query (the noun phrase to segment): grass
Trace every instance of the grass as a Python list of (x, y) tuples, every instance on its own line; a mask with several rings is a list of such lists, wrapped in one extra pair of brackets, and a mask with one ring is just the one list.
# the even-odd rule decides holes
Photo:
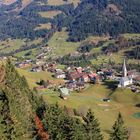
[(73, 42), (68, 42), (66, 41), (68, 37), (68, 34), (64, 29), (60, 32), (56, 32), (50, 40), (49, 39), (48, 46), (51, 48), (53, 48), (53, 54), (50, 55), (53, 56), (58, 56), (67, 55), (67, 54), (75, 52), (80, 45), (80, 42), (75, 43)]
[(51, 23), (48, 23), (44, 24), (38, 24), (40, 25), (36, 27), (35, 30), (47, 29), (51, 29)]
[(53, 10), (51, 11), (43, 12), (39, 12), (40, 15), (45, 18), (53, 18), (59, 14), (63, 13), (59, 10)]
[(54, 6), (64, 5), (66, 2), (62, 0), (48, 0), (48, 5), (56, 5)]
[(114, 61), (116, 65), (117, 64), (122, 63), (123, 57), (124, 56), (120, 53), (113, 53), (111, 56), (103, 55), (97, 57), (97, 59), (92, 59), (91, 61), (93, 65), (101, 65), (103, 63), (108, 63), (110, 58), (111, 61)]
[[(30, 49), (32, 50), (27, 50), (20, 52), (16, 53), (15, 56), (20, 57), (24, 57), (27, 52), (32, 51), (32, 54), (29, 56), (27, 57), (30, 58), (34, 59), (36, 55), (36, 49)], [(30, 41), (26, 44), (29, 45), (29, 46), (33, 44), (35, 45), (39, 45), (41, 43), (42, 39), (43, 38), (39, 38), (32, 41)], [(24, 42), (24, 44), (25, 44), (25, 43)], [(21, 47), (21, 46), (20, 45), (20, 47)]]
[(130, 33), (122, 35), (126, 38), (130, 39), (131, 38), (139, 38), (140, 40), (140, 34), (128, 34)]
[[(25, 40), (26, 39), (20, 40), (22, 39), (8, 39), (5, 41), (0, 41), (0, 52), (4, 53), (8, 53), (14, 51), (18, 49), (22, 46), (26, 45)], [(43, 39), (39, 38), (32, 41), (30, 41), (26, 44), (28, 45), (31, 46), (29, 45), (35, 44), (35, 45), (39, 44), (42, 40)]]
[[(132, 135), (131, 133), (131, 138), (136, 139), (134, 140), (139, 140), (140, 136), (139, 138), (138, 132), (140, 131), (140, 126), (136, 124), (139, 123), (139, 120), (133, 117), (132, 114), (139, 111), (139, 108), (135, 107), (135, 104), (140, 102), (140, 95), (136, 95), (129, 90), (125, 89), (115, 89), (111, 97), (111, 101), (112, 102), (108, 103), (103, 102), (100, 100), (108, 96), (112, 90), (110, 90), (107, 86), (103, 85), (91, 85), (89, 88), (84, 91), (80, 93), (71, 93), (71, 94), (68, 100), (66, 101), (63, 100), (58, 97), (58, 94), (53, 93), (55, 94), (49, 93), (43, 94), (44, 99), (48, 102), (50, 103), (54, 103), (58, 102), (61, 106), (65, 106), (64, 105), (70, 108), (75, 108), (82, 112), (86, 112), (88, 108), (90, 108), (94, 111), (97, 118), (99, 118), (100, 123), (101, 121), (101, 126), (104, 136), (105, 140), (108, 139), (109, 134), (108, 133), (110, 130), (113, 124), (116, 119), (118, 113), (120, 110), (128, 127), (132, 129), (133, 131)], [(129, 107), (129, 111), (128, 109)]]
[(17, 69), (20, 74), (26, 77), (27, 80), (31, 88), (32, 88), (37, 86), (36, 82), (39, 82), (41, 80), (45, 80), (45, 81), (49, 80), (58, 85), (61, 83), (63, 83), (65, 82), (61, 79), (56, 79), (52, 77), (51, 73), (47, 72), (29, 72), (29, 70), (21, 69)]
[[(36, 56), (36, 49), (30, 49), (32, 50), (28, 50), (20, 52), (15, 54), (16, 57), (27, 57), (25, 58), (33, 59), (34, 60)], [(27, 56), (25, 56), (26, 54), (27, 53), (31, 51), (32, 52), (31, 55)]]
[(79, 5), (77, 4), (80, 3), (80, 0), (68, 0), (67, 2), (63, 0), (48, 0), (48, 5), (53, 5), (57, 6), (66, 4), (73, 3), (75, 7)]
[(22, 45), (26, 45), (25, 44), (24, 40), (18, 39), (12, 39), (14, 40), (9, 39), (5, 41), (1, 41), (0, 44), (0, 51), (4, 53), (8, 53), (17, 49), (19, 49)]

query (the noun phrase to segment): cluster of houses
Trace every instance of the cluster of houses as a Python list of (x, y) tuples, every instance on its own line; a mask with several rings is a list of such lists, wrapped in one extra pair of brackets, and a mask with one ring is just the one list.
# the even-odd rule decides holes
[[(102, 69), (95, 72), (92, 71), (90, 67), (85, 68), (79, 67), (71, 68), (70, 66), (65, 72), (64, 74), (64, 71), (59, 72), (59, 74), (62, 76), (58, 76), (58, 73), (57, 74), (56, 78), (64, 78), (68, 81), (65, 83), (65, 87), (61, 87), (62, 90), (64, 88), (63, 92), (61, 92), (61, 97), (64, 97), (64, 99), (67, 99), (67, 95), (69, 95), (68, 89), (70, 91), (76, 90), (79, 91), (85, 88), (85, 84), (88, 83), (99, 83), (104, 80), (107, 79), (115, 79), (116, 77), (112, 69)], [(120, 80), (119, 81), (118, 87), (122, 88), (126, 88), (126, 87), (130, 88), (133, 92), (138, 93), (140, 93), (140, 73), (135, 70), (133, 70), (127, 71), (125, 60), (124, 59), (122, 71), (122, 76), (116, 78)], [(64, 91), (68, 91), (66, 93), (65, 95)], [(60, 91), (62, 91), (61, 89)], [(67, 87), (67, 90), (66, 89)]]
[(63, 99), (67, 99), (68, 95), (69, 95), (70, 91), (78, 91), (78, 92), (82, 90), (86, 87), (87, 83), (93, 83), (93, 84), (97, 83), (97, 84), (107, 79), (117, 80), (119, 84), (118, 83), (118, 87), (131, 87), (132, 92), (133, 91), (138, 91), (139, 93), (139, 89), (135, 86), (133, 85), (140, 85), (140, 73), (135, 70), (127, 71), (125, 60), (124, 59), (123, 65), (122, 72), (119, 72), (123, 74), (122, 75), (121, 77), (117, 77), (115, 74), (115, 70), (114, 70), (110, 68), (106, 68), (100, 69), (96, 71), (93, 71), (91, 67), (84, 67), (86, 68), (78, 67), (73, 67), (75, 66), (67, 67), (67, 68), (63, 70), (57, 67), (57, 63), (56, 62), (52, 62), (48, 63), (40, 60), (41, 59), (37, 59), (35, 63), (35, 65), (31, 60), (27, 60), (25, 61), (20, 63), (16, 63), (16, 66), (22, 68), (29, 67), (29, 66), (33, 67), (31, 69), (32, 72), (49, 71), (48, 72), (52, 73), (53, 77), (58, 79), (60, 78), (65, 80), (65, 84), (61, 85), (59, 88), (60, 94)]
[(31, 59), (27, 60), (29, 59), (26, 60), (21, 62), (16, 62), (15, 65), (16, 67), (21, 68), (27, 68), (32, 66), (32, 60)]
[(109, 77), (113, 76), (113, 72), (111, 70), (103, 69), (105, 70), (100, 70), (97, 72), (91, 71), (93, 70), (89, 67), (85, 68), (79, 67), (68, 67), (65, 71), (58, 69), (57, 68), (55, 72), (54, 73), (54, 77), (57, 78), (62, 78), (66, 80), (65, 85), (59, 87), (60, 95), (63, 99), (67, 99), (68, 96), (70, 91), (77, 91), (79, 92), (85, 88), (87, 83), (91, 83), (95, 84), (96, 83), (100, 83), (103, 79), (104, 81), (104, 75), (105, 75)]

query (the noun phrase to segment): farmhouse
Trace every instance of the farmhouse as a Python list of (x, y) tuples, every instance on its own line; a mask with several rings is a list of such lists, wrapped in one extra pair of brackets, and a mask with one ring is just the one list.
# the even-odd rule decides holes
[(42, 71), (42, 67), (40, 66), (35, 66), (30, 70), (33, 72), (38, 72)]
[(75, 82), (68, 82), (67, 84), (66, 82), (66, 87), (71, 91), (76, 90), (77, 85), (76, 84)]
[(31, 66), (31, 64), (26, 62), (23, 62), (15, 65), (19, 68), (26, 68)]
[(82, 80), (83, 73), (79, 73), (76, 71), (68, 73), (67, 74), (67, 79), (71, 81), (77, 81)]
[(66, 78), (66, 76), (64, 72), (59, 72), (61, 73), (58, 72), (56, 73), (55, 74), (55, 78), (64, 78), (62, 79)]
[(139, 85), (140, 85), (140, 76), (138, 76), (134, 78), (134, 82)]
[(60, 97), (64, 99), (64, 100), (68, 100), (67, 99), (70, 94), (68, 89), (64, 87), (60, 87), (59, 89), (60, 95)]

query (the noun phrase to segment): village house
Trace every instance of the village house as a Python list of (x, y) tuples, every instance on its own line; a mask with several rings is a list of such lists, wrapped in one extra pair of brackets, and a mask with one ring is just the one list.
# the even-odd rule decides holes
[(55, 72), (55, 76), (54, 74), (55, 78), (62, 78), (62, 79), (66, 78), (66, 76), (65, 72), (57, 72), (56, 74)]
[(78, 92), (79, 91), (83, 90), (85, 87), (85, 85), (83, 81), (78, 82), (76, 84)]
[(22, 63), (18, 63), (15, 65), (19, 68), (26, 68), (31, 66), (31, 63), (25, 62), (20, 62)]
[(68, 72), (67, 74), (67, 78), (66, 76), (67, 80), (73, 81), (76, 81), (80, 79), (82, 75), (82, 74), (79, 73), (75, 71), (73, 72)]
[(139, 85), (140, 87), (140, 76), (138, 76), (133, 79), (134, 83)]
[(89, 82), (90, 80), (88, 74), (87, 75), (86, 73), (82, 75), (82, 78), (85, 83)]
[(85, 88), (85, 84), (84, 81), (79, 81), (71, 82), (72, 81), (66, 83), (66, 87), (71, 91), (78, 90), (79, 91)]
[(78, 73), (82, 73), (83, 72), (83, 68), (81, 67), (76, 67), (75, 69)]
[(131, 70), (127, 72), (127, 75), (130, 77), (135, 78), (140, 76), (140, 73), (138, 72), (134, 69), (135, 70)]
[(36, 61), (36, 65), (44, 65), (46, 63), (42, 60), (38, 60), (38, 58)]
[(42, 71), (42, 66), (35, 66), (33, 67), (32, 67), (31, 71), (34, 72), (38, 72)]
[(69, 89), (65, 87), (61, 87), (59, 88), (60, 96), (61, 98), (65, 100), (67, 100), (69, 95), (70, 95)]
[(48, 66), (47, 70), (50, 72), (55, 73), (56, 71), (56, 63), (54, 61), (53, 63), (49, 63)]
[(67, 82), (66, 85), (66, 87), (71, 91), (77, 90), (76, 89), (77, 86), (75, 82)]

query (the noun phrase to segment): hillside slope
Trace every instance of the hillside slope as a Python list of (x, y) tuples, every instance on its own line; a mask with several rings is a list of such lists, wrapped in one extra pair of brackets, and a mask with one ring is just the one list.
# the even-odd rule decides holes
[(140, 7), (140, 1), (138, 0), (82, 0), (82, 1), (79, 5), (74, 11), (73, 15), (72, 15), (70, 24), (68, 24), (68, 31), (70, 32), (70, 36), (69, 40), (76, 41), (82, 40), (86, 38), (87, 36), (92, 35), (104, 35), (102, 34), (108, 35), (115, 36), (122, 33), (140, 33), (140, 10), (139, 5)]
[(10, 61), (8, 61), (5, 67), (1, 67), (1, 71), (0, 69), (1, 74), (0, 76), (1, 80), (0, 87), (1, 87), (0, 96), (0, 139), (7, 140), (24, 140), (22, 139), (30, 140), (37, 136), (37, 132), (34, 117), (35, 119), (35, 114), (37, 107), (37, 103), (39, 98), (30, 90), (26, 82), (25, 78), (20, 76), (14, 68)]

